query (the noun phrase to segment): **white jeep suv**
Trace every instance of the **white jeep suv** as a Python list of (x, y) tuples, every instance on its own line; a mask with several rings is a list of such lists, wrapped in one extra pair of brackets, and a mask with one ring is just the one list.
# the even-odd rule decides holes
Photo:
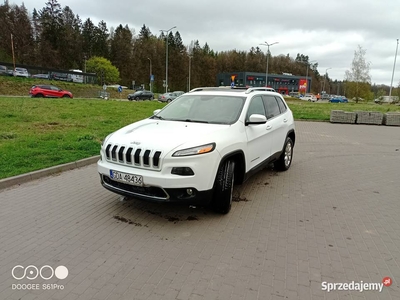
[(273, 162), (277, 170), (288, 170), (292, 162), (295, 139), (295, 129), (293, 115), (282, 96), (278, 93), (254, 89), (208, 88), (197, 88), (181, 96), (162, 109), (154, 111), (154, 116), (129, 125), (107, 136), (103, 142), (100, 153), (101, 157), (98, 163), (98, 169), (103, 187), (118, 194), (141, 199), (162, 202), (180, 202), (190, 205), (212, 205), (215, 210), (221, 213), (228, 213), (231, 208), (233, 185), (242, 183), (252, 174)]

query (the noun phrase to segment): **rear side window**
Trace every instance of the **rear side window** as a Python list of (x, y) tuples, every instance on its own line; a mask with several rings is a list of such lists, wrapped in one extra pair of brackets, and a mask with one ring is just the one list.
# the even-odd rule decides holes
[(266, 116), (268, 120), (277, 116), (281, 113), (280, 110), (278, 103), (275, 97), (276, 96), (269, 95), (265, 95), (264, 97), (264, 101), (266, 109), (267, 114)]
[(287, 109), (287, 108), (283, 100), (279, 97), (275, 97), (278, 103), (279, 108), (281, 113), (284, 113)]

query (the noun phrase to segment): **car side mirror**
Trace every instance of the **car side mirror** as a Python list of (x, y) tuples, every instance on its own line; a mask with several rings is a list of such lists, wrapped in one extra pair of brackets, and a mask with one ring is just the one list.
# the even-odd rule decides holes
[(249, 120), (245, 122), (247, 123), (244, 125), (250, 125), (255, 124), (253, 125), (260, 124), (264, 124), (268, 121), (267, 120), (266, 116), (259, 114), (252, 114), (251, 116), (250, 114)]
[(161, 110), (162, 109), (158, 109), (153, 111), (153, 115), (157, 115)]

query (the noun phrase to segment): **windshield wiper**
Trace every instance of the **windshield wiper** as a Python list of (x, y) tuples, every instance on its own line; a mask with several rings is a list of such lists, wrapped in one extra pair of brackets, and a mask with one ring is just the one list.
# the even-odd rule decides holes
[(181, 121), (188, 122), (203, 123), (210, 123), (208, 121), (198, 120), (187, 119), (183, 120), (178, 120)]
[(156, 115), (153, 115), (151, 118), (155, 119), (164, 120), (164, 118), (160, 116)]

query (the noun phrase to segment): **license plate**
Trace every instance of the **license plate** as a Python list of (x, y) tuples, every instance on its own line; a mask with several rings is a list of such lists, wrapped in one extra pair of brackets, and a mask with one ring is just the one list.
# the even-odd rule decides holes
[(110, 178), (114, 180), (126, 183), (133, 185), (139, 186), (143, 186), (143, 177), (140, 175), (129, 174), (112, 170), (110, 170)]

